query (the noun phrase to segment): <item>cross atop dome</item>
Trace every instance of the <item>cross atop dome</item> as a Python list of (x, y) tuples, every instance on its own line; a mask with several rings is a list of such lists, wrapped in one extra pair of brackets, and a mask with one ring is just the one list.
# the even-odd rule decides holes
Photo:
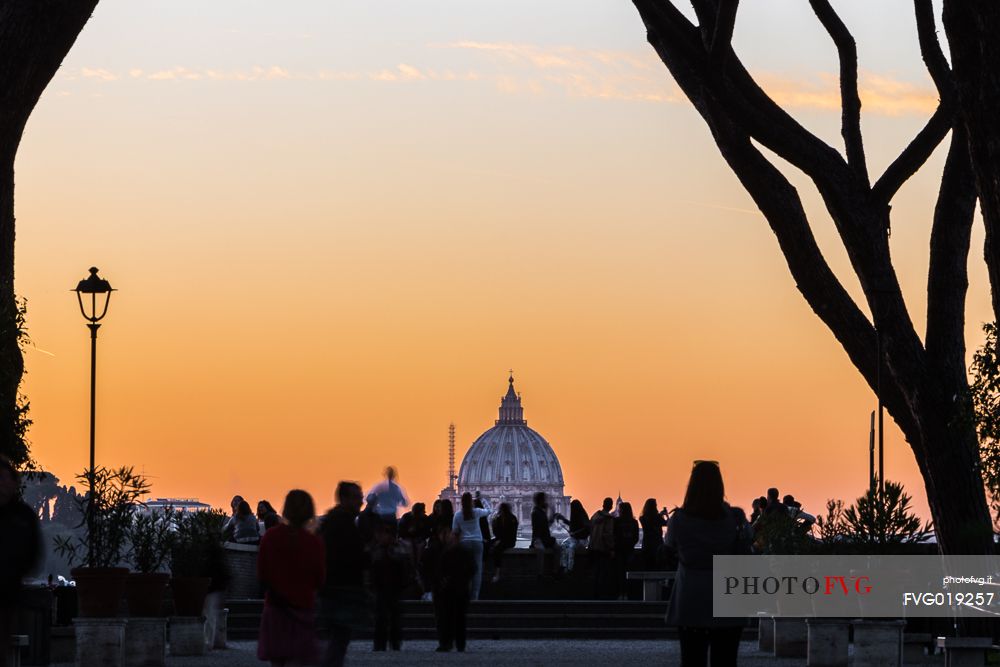
[(509, 386), (506, 395), (502, 398), (499, 413), (499, 418), (496, 423), (499, 424), (527, 424), (523, 417), (523, 409), (521, 405), (521, 399), (514, 388), (514, 379), (511, 369), (509, 379)]

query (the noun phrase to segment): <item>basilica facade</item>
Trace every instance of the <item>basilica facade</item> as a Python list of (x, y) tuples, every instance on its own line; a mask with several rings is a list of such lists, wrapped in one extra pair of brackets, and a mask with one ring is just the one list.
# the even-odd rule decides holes
[(548, 495), (550, 512), (558, 512), (568, 517), (570, 498), (564, 494), (564, 478), (558, 458), (549, 443), (537, 432), (529, 427), (524, 417), (520, 395), (514, 390), (514, 380), (511, 375), (507, 392), (501, 400), (499, 416), (494, 425), (479, 436), (464, 455), (457, 477), (457, 485), (449, 486), (442, 491), (441, 497), (451, 499), (458, 511), (460, 496), (466, 492), (479, 493), (491, 503), (495, 510), (502, 503), (508, 503), (520, 522), (523, 531), (530, 531), (530, 517), (535, 492), (543, 491)]

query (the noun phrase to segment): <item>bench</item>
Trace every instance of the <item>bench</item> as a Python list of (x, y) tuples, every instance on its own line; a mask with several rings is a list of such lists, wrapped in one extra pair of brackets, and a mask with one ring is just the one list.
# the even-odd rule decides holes
[(29, 646), (29, 637), (26, 635), (11, 635), (8, 651), (7, 661), (8, 667), (20, 667), (22, 650)]
[(662, 601), (662, 590), (667, 581), (673, 581), (676, 573), (673, 571), (628, 571), (626, 574), (626, 580), (638, 580), (642, 581), (644, 601)]
[(992, 643), (992, 639), (987, 637), (939, 637), (937, 639), (937, 646), (943, 649), (945, 653), (945, 667), (965, 667), (974, 665), (980, 667), (986, 663), (987, 654), (997, 649)]

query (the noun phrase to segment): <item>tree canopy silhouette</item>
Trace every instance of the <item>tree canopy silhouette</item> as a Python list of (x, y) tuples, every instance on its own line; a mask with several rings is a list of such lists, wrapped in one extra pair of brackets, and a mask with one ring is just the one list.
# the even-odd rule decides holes
[(18, 392), (24, 368), (20, 345), (23, 334), (23, 310), (14, 294), (14, 253), (15, 231), (14, 198), (14, 166), (17, 150), (27, 121), (42, 94), (97, 5), (98, 0), (0, 0), (0, 453), (18, 464), (28, 462), (28, 453), (24, 438), (26, 424), (25, 405)]
[[(987, 553), (993, 550), (991, 522), (979, 469), (978, 446), (969, 397), (964, 329), (968, 255), (976, 202), (979, 197), (987, 228), (987, 252), (995, 313), (1000, 313), (1000, 179), (1000, 49), (994, 32), (1000, 25), (1000, 8), (987, 0), (945, 0), (945, 19), (954, 66), (946, 56), (937, 35), (932, 0), (913, 0), (913, 17), (923, 59), (941, 101), (924, 126), (881, 174), (870, 175), (866, 160), (858, 88), (858, 57), (854, 37), (828, 0), (809, 0), (817, 20), (834, 44), (839, 58), (842, 152), (815, 136), (768, 96), (735, 53), (731, 41), (738, 13), (739, 0), (691, 0), (697, 23), (688, 19), (671, 0), (632, 0), (646, 26), (648, 41), (708, 126), (722, 156), (768, 221), (798, 288), (816, 315), (826, 324), (871, 388), (875, 389), (880, 371), (883, 402), (911, 447), (924, 482), (940, 547), (947, 553)], [(891, 202), (901, 187), (951, 133), (933, 217), (927, 287), (926, 329), (921, 339), (908, 311), (890, 255)], [(763, 150), (774, 153), (807, 176), (821, 195), (860, 283), (869, 316), (848, 293), (819, 248), (797, 190)]]

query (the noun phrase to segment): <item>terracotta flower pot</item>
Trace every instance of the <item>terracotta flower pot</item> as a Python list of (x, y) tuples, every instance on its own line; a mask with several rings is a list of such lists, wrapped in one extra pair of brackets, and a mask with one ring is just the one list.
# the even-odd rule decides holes
[(204, 604), (212, 579), (208, 577), (173, 577), (170, 583), (174, 604), (174, 615), (179, 616), (198, 617), (202, 615)]
[(128, 603), (129, 615), (133, 617), (161, 617), (166, 588), (170, 578), (167, 573), (130, 573), (126, 580), (126, 598)]
[(115, 617), (119, 615), (120, 605), (124, 593), (126, 578), (129, 571), (125, 568), (75, 568), (71, 570), (71, 575), (75, 581), (78, 600), (78, 612), (80, 617)]

